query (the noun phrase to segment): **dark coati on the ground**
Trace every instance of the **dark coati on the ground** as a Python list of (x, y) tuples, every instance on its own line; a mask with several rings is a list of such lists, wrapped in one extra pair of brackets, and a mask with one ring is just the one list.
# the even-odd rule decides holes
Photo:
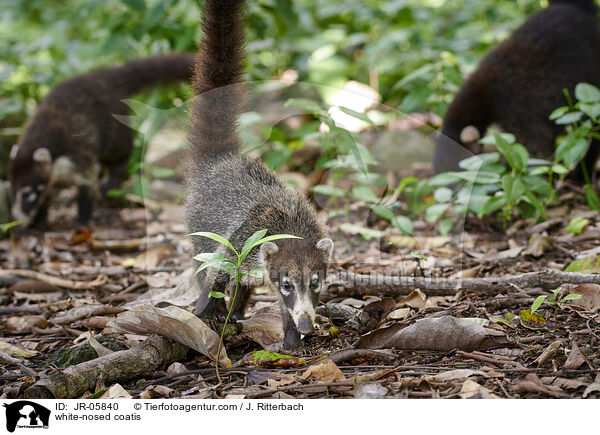
[[(245, 90), (242, 83), (244, 27), (242, 16), (244, 7), (243, 0), (205, 0), (203, 23), (204, 39), (200, 46), (193, 85), (196, 96), (192, 105), (192, 121), (190, 147), (192, 166), (189, 171), (186, 216), (190, 232), (205, 231), (215, 232), (229, 239), (239, 252), (247, 238), (257, 231), (268, 228), (268, 234), (292, 234), (303, 239), (289, 239), (265, 243), (251, 253), (244, 264), (247, 270), (258, 268), (264, 269), (266, 281), (275, 288), (280, 296), (284, 334), (284, 348), (293, 349), (301, 346), (301, 335), (313, 331), (315, 312), (333, 245), (308, 202), (291, 188), (280, 181), (264, 165), (248, 160), (240, 155), (240, 143), (236, 128), (237, 119), (244, 103)], [(201, 293), (195, 311), (200, 318), (214, 322), (222, 321), (227, 313), (224, 299), (209, 298), (209, 291), (225, 291), (231, 284), (230, 276), (212, 267), (198, 274)], [(238, 291), (232, 313), (233, 319), (241, 319), (252, 289), (258, 282), (246, 276)], [(193, 237), (195, 252), (220, 252), (231, 257), (227, 249), (207, 238)]]
[[(436, 173), (458, 169), (459, 160), (481, 151), (478, 139), (483, 136), (490, 125), (496, 124), (504, 131), (514, 134), (518, 142), (527, 147), (533, 157), (548, 158), (553, 154), (555, 137), (564, 130), (549, 120), (549, 116), (557, 107), (566, 105), (563, 89), (567, 88), (572, 96), (576, 83), (585, 82), (600, 86), (600, 22), (597, 15), (598, 9), (593, 0), (551, 0), (548, 8), (531, 17), (506, 40), (494, 48), (481, 62), (477, 70), (468, 77), (446, 112), (441, 133), (437, 138), (433, 166)], [(595, 165), (600, 147), (598, 141), (592, 141), (584, 163), (590, 175)], [(582, 174), (580, 168), (572, 175), (576, 181), (583, 182)]]
[(107, 175), (102, 181), (100, 188), (103, 193), (120, 185), (124, 177), (133, 143), (133, 130), (113, 116), (128, 114), (127, 106), (121, 100), (147, 87), (162, 83), (190, 80), (193, 72), (194, 55), (189, 53), (178, 53), (131, 61), (121, 66), (99, 70), (70, 79), (57, 85), (40, 104), (26, 125), (17, 145), (12, 148), (8, 171), (8, 177), (11, 184), (13, 217), (21, 222), (23, 228), (35, 223), (44, 224), (46, 211), (56, 187), (75, 185), (78, 189), (78, 220), (85, 224), (91, 216), (94, 195), (102, 167), (107, 168)]

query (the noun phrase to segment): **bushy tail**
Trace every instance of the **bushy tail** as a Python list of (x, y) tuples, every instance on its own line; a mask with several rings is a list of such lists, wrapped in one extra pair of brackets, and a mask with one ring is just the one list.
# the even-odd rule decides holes
[(195, 94), (192, 106), (190, 146), (194, 162), (200, 162), (209, 156), (239, 152), (239, 139), (236, 129), (238, 117), (243, 107), (245, 91), (242, 83), (244, 30), (243, 19), (243, 0), (205, 0), (203, 19), (203, 29), (204, 37), (197, 55), (193, 86)]
[(583, 10), (591, 14), (597, 14), (599, 10), (598, 6), (594, 0), (550, 0), (550, 4), (568, 4)]
[(154, 86), (161, 83), (167, 83), (181, 81), (191, 81), (193, 73), (194, 59), (194, 55), (190, 53), (175, 53), (177, 54), (158, 55), (142, 59), (135, 60), (128, 62), (121, 66), (98, 71), (89, 74), (93, 77), (106, 82), (110, 84), (111, 92), (114, 92), (116, 98), (126, 98), (138, 92), (147, 87)]

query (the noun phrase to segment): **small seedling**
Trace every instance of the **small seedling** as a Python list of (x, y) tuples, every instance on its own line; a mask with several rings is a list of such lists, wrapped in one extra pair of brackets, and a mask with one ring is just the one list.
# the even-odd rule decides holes
[[(211, 232), (198, 232), (190, 234), (193, 236), (203, 237), (211, 239), (226, 247), (233, 252), (235, 259), (231, 259), (221, 253), (199, 253), (193, 258), (202, 263), (195, 273), (197, 273), (209, 267), (214, 267), (232, 276), (235, 281), (235, 286), (229, 310), (223, 327), (220, 336), (220, 341), (216, 361), (220, 361), (220, 354), (225, 330), (230, 318), (241, 280), (245, 276), (250, 276), (261, 279), (263, 275), (263, 271), (259, 269), (244, 271), (242, 267), (243, 262), (254, 248), (268, 242), (284, 239), (302, 239), (299, 237), (288, 234), (278, 234), (265, 237), (268, 230), (264, 229), (256, 232), (246, 240), (240, 252), (238, 252), (229, 240), (218, 234)], [(223, 298), (227, 295), (221, 292), (210, 291), (209, 297), (218, 298)], [(220, 383), (221, 381), (218, 363), (216, 365), (216, 372)]]
[(558, 310), (562, 309), (563, 305), (566, 301), (579, 299), (583, 296), (580, 294), (571, 293), (561, 297), (560, 294), (562, 290), (562, 287), (558, 287), (558, 288), (552, 291), (552, 295), (541, 295), (536, 298), (532, 304), (530, 311), (531, 314), (536, 313), (535, 312), (541, 305), (545, 303), (554, 307), (554, 327), (556, 331), (557, 318), (557, 314)]
[(590, 224), (590, 220), (585, 218), (580, 217), (576, 217), (570, 221), (566, 229), (566, 232), (574, 235), (578, 235), (582, 233), (585, 228)]

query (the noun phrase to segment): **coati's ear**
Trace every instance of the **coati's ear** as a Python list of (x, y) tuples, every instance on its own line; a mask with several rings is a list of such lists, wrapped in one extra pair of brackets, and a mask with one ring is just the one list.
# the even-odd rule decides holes
[(51, 163), (52, 161), (52, 157), (50, 152), (47, 148), (43, 147), (35, 150), (33, 154), (33, 160), (40, 163)]
[(328, 238), (324, 238), (320, 240), (316, 243), (316, 248), (324, 252), (325, 260), (326, 261), (328, 261), (331, 257), (334, 246), (333, 241)]
[(16, 144), (12, 146), (10, 153), (10, 159), (12, 160), (16, 158), (18, 152), (19, 146)]
[(468, 144), (476, 142), (481, 138), (481, 134), (479, 130), (474, 126), (471, 125), (464, 127), (460, 134), (460, 141), (464, 144)]
[(263, 262), (264, 262), (268, 261), (270, 257), (277, 253), (279, 249), (275, 243), (271, 242), (266, 242), (261, 245), (260, 250), (260, 257), (262, 261)]

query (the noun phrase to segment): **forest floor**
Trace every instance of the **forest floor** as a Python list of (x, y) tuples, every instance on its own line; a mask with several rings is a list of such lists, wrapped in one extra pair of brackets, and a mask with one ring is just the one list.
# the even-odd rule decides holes
[[(192, 312), (197, 293), (192, 275), (191, 242), (183, 223), (183, 206), (148, 202), (145, 209), (130, 203), (126, 208), (99, 208), (90, 228), (68, 229), (67, 216), (45, 233), (32, 231), (0, 241), (0, 390), (2, 398), (22, 397), (39, 379), (67, 375), (79, 367), (96, 374), (75, 389), (53, 385), (52, 395), (63, 397), (113, 397), (156, 398), (163, 397), (218, 398), (600, 398), (600, 288), (599, 284), (563, 285), (555, 297), (551, 291), (561, 285), (524, 274), (552, 270), (600, 274), (598, 239), (600, 235), (599, 214), (580, 210), (568, 197), (561, 208), (550, 210), (548, 221), (534, 226), (522, 220), (505, 225), (469, 219), (447, 236), (439, 236), (430, 225), (417, 221), (413, 237), (404, 236), (381, 222), (364, 215), (363, 223), (349, 225), (347, 217), (330, 220), (329, 227), (336, 246), (329, 273), (327, 290), (322, 294), (315, 334), (304, 338), (304, 348), (281, 356), (257, 350), (280, 350), (281, 330), (277, 296), (267, 288), (259, 288), (251, 298), (244, 324), (225, 339), (223, 355), (232, 362), (216, 372), (214, 364), (216, 334), (193, 328), (194, 321), (170, 316), (165, 306), (180, 307)], [(141, 317), (147, 330), (188, 345), (178, 347), (173, 354), (160, 349), (154, 365), (129, 369), (139, 363), (139, 355), (127, 360), (128, 350), (139, 349), (146, 338), (138, 329), (121, 330), (115, 316), (129, 313)], [(579, 236), (566, 232), (567, 222), (576, 215), (590, 220)], [(551, 305), (570, 293), (583, 294), (582, 298)], [(384, 276), (401, 276), (407, 279), (395, 284), (384, 280)], [(546, 302), (533, 311), (534, 300), (547, 294)], [(105, 362), (121, 354), (117, 370)], [(354, 205), (351, 214), (361, 215), (361, 204)]]

